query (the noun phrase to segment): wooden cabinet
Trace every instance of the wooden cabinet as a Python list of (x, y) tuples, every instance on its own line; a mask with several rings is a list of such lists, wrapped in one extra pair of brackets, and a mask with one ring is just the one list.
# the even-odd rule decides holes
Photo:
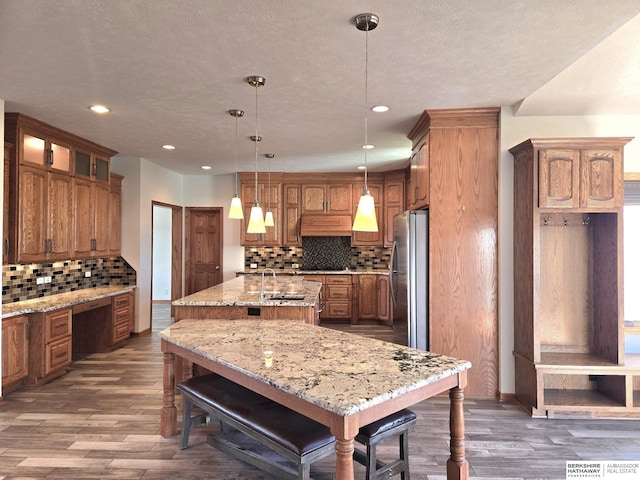
[(389, 275), (379, 274), (381, 275), (377, 275), (377, 319), (388, 325), (392, 325), (393, 319), (393, 309), (390, 291), (390, 279)]
[(23, 263), (37, 262), (44, 260), (52, 260), (67, 259), (71, 257), (72, 248), (71, 235), (74, 218), (72, 214), (73, 199), (72, 178), (67, 175), (51, 172), (38, 168), (20, 166), (18, 170), (19, 174), (18, 186), (19, 198), (16, 211), (17, 221), (17, 261)]
[(383, 243), (385, 247), (391, 247), (394, 241), (393, 220), (396, 215), (405, 211), (404, 174), (404, 170), (386, 173), (384, 183), (384, 215), (380, 215), (383, 219)]
[[(498, 204), (499, 108), (474, 109), (429, 110), (424, 113), (409, 134), (415, 155), (413, 172), (412, 189), (416, 194), (411, 209), (429, 207), (429, 349), (434, 352), (468, 360), (472, 363), (465, 395), (494, 399), (498, 394), (498, 259), (497, 240)], [(408, 204), (411, 196), (407, 191)]]
[(74, 214), (75, 218), (74, 253), (75, 258), (97, 257), (109, 255), (110, 243), (110, 200), (111, 194), (109, 185), (103, 184), (81, 179), (74, 178)]
[[(382, 246), (384, 242), (384, 212), (383, 208), (384, 192), (382, 183), (376, 183), (368, 182), (367, 186), (374, 201), (378, 231), (376, 232), (370, 232), (356, 231), (352, 233), (352, 246)], [(352, 194), (353, 202), (353, 216), (355, 217), (359, 200), (363, 190), (364, 182), (353, 184)]]
[[(5, 113), (5, 140), (14, 144), (14, 154), (9, 165), (9, 205), (8, 258), (8, 263), (32, 263), (108, 254), (109, 249), (108, 238), (110, 223), (108, 215), (110, 158), (116, 152), (19, 113)], [(79, 191), (74, 182), (85, 180), (92, 183), (101, 184), (104, 191)], [(89, 157), (89, 175), (83, 176), (82, 163), (83, 155)], [(101, 215), (98, 223), (91, 224), (89, 218), (93, 213)], [(86, 248), (85, 242), (93, 243), (94, 249)], [(78, 232), (83, 235), (77, 242), (74, 235)], [(79, 214), (80, 219), (81, 225), (76, 222)], [(98, 230), (98, 235), (91, 229)]]
[(285, 183), (283, 186), (283, 245), (290, 246), (302, 246), (300, 232), (301, 190), (300, 185)]
[(320, 315), (321, 319), (331, 318), (338, 319), (352, 319), (353, 290), (352, 284), (353, 280), (351, 275), (327, 274), (329, 275), (309, 275), (305, 274), (303, 280), (319, 282), (323, 284), (321, 291), (322, 303), (323, 303)]
[(266, 227), (266, 233), (262, 234), (251, 234), (246, 232), (251, 210), (256, 198), (255, 176), (244, 173), (240, 174), (241, 182), (240, 196), (241, 196), (244, 214), (244, 219), (240, 222), (241, 226), (241, 244), (245, 246), (277, 246), (282, 245), (282, 235), (283, 227), (282, 222), (281, 195), (282, 185), (280, 180), (281, 174), (271, 174), (270, 189), (266, 174), (259, 174), (257, 197), (262, 208), (263, 214), (263, 218), (269, 208), (269, 204), (273, 215), (274, 223), (274, 227)]
[(530, 139), (510, 149), (515, 161), (514, 179), (514, 347), (516, 382), (516, 398), (532, 416), (582, 415), (615, 417), (640, 416), (640, 408), (634, 401), (633, 377), (640, 374), (640, 364), (625, 359), (624, 344), (622, 250), (622, 208), (623, 148), (630, 138)]
[(361, 275), (358, 275), (358, 301), (359, 319), (376, 319), (378, 314), (377, 310), (378, 304), (378, 283), (377, 275), (371, 274), (365, 274)]
[(121, 191), (123, 176), (111, 173), (109, 201), (109, 233), (108, 231), (109, 245), (108, 252), (110, 256), (120, 256), (121, 252), (121, 212), (122, 208)]
[(131, 329), (131, 322), (133, 305), (132, 298), (132, 294), (127, 293), (119, 295), (113, 297), (112, 302), (112, 318), (110, 346), (112, 348), (116, 346), (129, 338)]
[(28, 384), (37, 384), (50, 380), (65, 373), (65, 367), (72, 362), (72, 308), (66, 308), (49, 312), (34, 314), (30, 316), (29, 365)]
[(352, 198), (352, 183), (330, 183), (326, 184), (314, 183), (301, 183), (301, 214), (316, 214), (327, 213), (352, 215), (353, 211)]
[(11, 160), (13, 152), (13, 145), (5, 141), (4, 146), (4, 173), (3, 178), (4, 182), (3, 199), (3, 226), (2, 249), (2, 258), (3, 264), (9, 264), (10, 253), (9, 249), (10, 245), (9, 234), (9, 226), (10, 216), (9, 212), (10, 200), (9, 194), (10, 188), (10, 176)]
[(604, 145), (599, 148), (579, 147), (580, 139), (552, 139), (548, 141), (537, 139), (531, 139), (530, 146), (539, 163), (538, 176), (538, 200), (540, 208), (606, 208), (623, 206), (623, 166), (620, 160), (622, 147)]
[(9, 392), (20, 386), (28, 374), (28, 356), (29, 348), (28, 339), (29, 323), (27, 315), (9, 318), (2, 320), (2, 390), (4, 394)]
[(430, 181), (430, 136), (428, 119), (423, 116), (420, 121), (416, 124), (408, 136), (413, 142), (412, 154), (410, 159), (409, 182), (410, 186), (407, 190), (407, 208), (414, 210), (425, 208), (429, 205)]

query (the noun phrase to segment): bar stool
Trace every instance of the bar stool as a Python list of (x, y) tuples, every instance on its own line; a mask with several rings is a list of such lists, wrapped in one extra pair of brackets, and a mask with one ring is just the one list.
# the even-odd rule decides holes
[[(402, 480), (410, 480), (408, 449), (408, 431), (410, 426), (416, 423), (416, 414), (408, 409), (404, 409), (382, 419), (365, 426), (361, 428), (355, 440), (366, 447), (366, 454), (355, 447), (353, 456), (354, 460), (366, 467), (366, 480), (377, 480), (394, 476), (400, 474)], [(399, 435), (399, 459), (386, 464), (376, 459), (376, 446), (388, 437)]]

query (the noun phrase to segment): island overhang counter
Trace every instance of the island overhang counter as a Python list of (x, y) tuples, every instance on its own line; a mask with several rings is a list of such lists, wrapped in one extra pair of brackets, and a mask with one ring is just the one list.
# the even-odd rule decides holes
[(283, 277), (240, 276), (233, 279), (187, 296), (172, 302), (173, 314), (175, 322), (186, 318), (197, 319), (281, 319), (302, 320), (306, 323), (317, 324), (319, 311), (321, 307), (320, 294), (322, 283), (306, 280), (300, 277), (287, 276)]

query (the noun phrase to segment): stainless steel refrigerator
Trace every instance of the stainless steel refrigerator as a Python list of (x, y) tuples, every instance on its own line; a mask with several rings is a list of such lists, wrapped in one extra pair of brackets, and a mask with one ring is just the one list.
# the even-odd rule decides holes
[(394, 242), (392, 252), (390, 278), (391, 291), (394, 307), (393, 325), (394, 329), (394, 342), (423, 350), (429, 349), (428, 309), (428, 210), (402, 212), (394, 217)]

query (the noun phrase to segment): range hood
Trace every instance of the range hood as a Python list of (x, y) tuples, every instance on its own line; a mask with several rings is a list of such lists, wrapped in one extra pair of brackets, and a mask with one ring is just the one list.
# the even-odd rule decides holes
[(300, 232), (301, 236), (351, 236), (352, 232), (352, 220), (350, 215), (315, 214), (306, 214), (301, 216), (300, 225)]

